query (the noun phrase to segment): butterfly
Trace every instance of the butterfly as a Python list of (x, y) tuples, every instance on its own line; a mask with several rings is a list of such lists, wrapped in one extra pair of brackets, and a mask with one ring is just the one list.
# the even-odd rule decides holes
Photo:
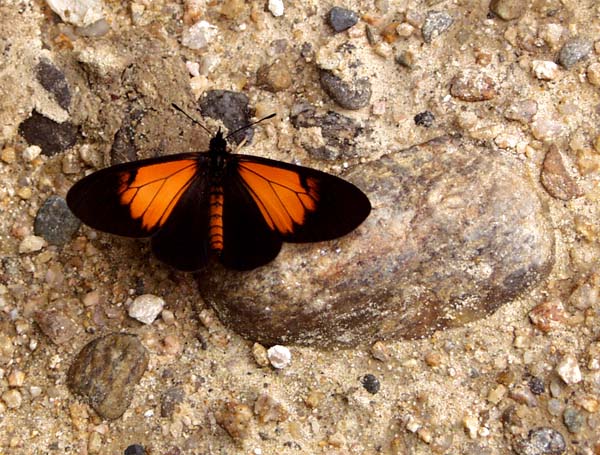
[(250, 270), (268, 263), (277, 256), (284, 242), (298, 243), (327, 241), (347, 234), (360, 225), (370, 213), (371, 205), (366, 195), (354, 185), (336, 176), (314, 169), (261, 157), (232, 153), (225, 137), (220, 129), (211, 139), (208, 151), (177, 154), (119, 164), (94, 172), (75, 183), (69, 190), (66, 198), (69, 208), (79, 219), (92, 228), (120, 236), (138, 238), (150, 237), (152, 251), (159, 260), (181, 271), (196, 271), (207, 265), (211, 257), (216, 257), (225, 267), (236, 270)]

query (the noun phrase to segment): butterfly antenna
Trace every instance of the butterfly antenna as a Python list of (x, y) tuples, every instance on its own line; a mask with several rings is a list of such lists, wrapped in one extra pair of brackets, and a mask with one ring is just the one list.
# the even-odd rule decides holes
[(171, 103), (172, 107), (174, 108), (184, 115), (194, 123), (204, 129), (208, 134), (212, 136), (214, 134), (209, 129), (192, 117), (186, 112), (181, 108), (174, 103)]
[(244, 126), (228, 134), (225, 138), (226, 139), (227, 139), (237, 133), (253, 126), (264, 121), (272, 118), (276, 116), (276, 113), (272, 113), (258, 120)]

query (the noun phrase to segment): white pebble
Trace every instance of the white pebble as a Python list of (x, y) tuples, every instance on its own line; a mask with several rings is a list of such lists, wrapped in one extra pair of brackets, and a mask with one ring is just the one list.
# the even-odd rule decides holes
[(276, 17), (281, 17), (284, 13), (284, 5), (282, 0), (269, 0), (268, 4), (268, 8), (271, 13)]
[(570, 355), (568, 355), (561, 361), (557, 367), (557, 373), (566, 384), (574, 384), (579, 383), (582, 379), (582, 375), (576, 358)]
[(145, 324), (151, 324), (156, 319), (163, 309), (165, 303), (163, 299), (157, 296), (150, 294), (144, 294), (134, 299), (128, 309), (128, 315), (133, 318)]
[(534, 60), (532, 63), (532, 69), (534, 74), (538, 79), (543, 80), (553, 80), (558, 76), (559, 68), (557, 64), (551, 61)]
[(291, 361), (291, 352), (287, 347), (279, 345), (275, 345), (267, 350), (267, 355), (269, 360), (271, 364), (274, 368), (281, 369), (286, 367), (290, 365)]
[(41, 236), (29, 235), (23, 239), (19, 245), (18, 250), (20, 254), (35, 252), (41, 250), (46, 244), (45, 240)]
[(186, 61), (186, 66), (190, 75), (193, 77), (198, 76), (200, 75), (199, 68), (200, 70), (200, 65), (198, 62)]
[(102, 0), (46, 0), (46, 2), (53, 11), (60, 16), (63, 21), (81, 27), (86, 27), (104, 18)]
[(36, 145), (32, 145), (23, 150), (23, 151), (22, 155), (24, 160), (28, 162), (32, 161), (40, 155), (41, 151), (42, 151), (40, 147)]
[(182, 39), (182, 45), (183, 45), (191, 49), (200, 49), (205, 48), (208, 44), (217, 34), (217, 27), (205, 21), (199, 21), (183, 32)]

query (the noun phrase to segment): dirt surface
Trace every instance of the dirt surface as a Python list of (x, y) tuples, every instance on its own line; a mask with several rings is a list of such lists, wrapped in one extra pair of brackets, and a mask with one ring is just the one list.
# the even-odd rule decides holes
[[(342, 5), (313, 2), (285, 2), (282, 16), (273, 2), (221, 2), (102, 2), (101, 23), (68, 25), (42, 1), (2, 0), (0, 12), (0, 454), (113, 454), (132, 453), (163, 454), (506, 454), (599, 454), (600, 450), (600, 280), (596, 272), (600, 250), (598, 239), (600, 146), (600, 41), (600, 8), (593, 0), (475, 1), (350, 1)], [(203, 303), (193, 275), (175, 272), (153, 259), (147, 244), (101, 234), (83, 226), (75, 233), (64, 214), (53, 222), (65, 227), (42, 235), (52, 218), (34, 227), (36, 217), (50, 195), (65, 196), (70, 186), (88, 171), (119, 161), (164, 153), (206, 149), (208, 135), (169, 108), (173, 101), (194, 112), (194, 100), (213, 88), (245, 93), (257, 117), (277, 111), (277, 120), (258, 127), (248, 153), (310, 165), (335, 173), (446, 134), (463, 136), (518, 161), (543, 196), (556, 238), (554, 268), (546, 281), (486, 319), (418, 341), (388, 341), (363, 348), (340, 350), (291, 346), (291, 364), (279, 370), (269, 365), (264, 349), (226, 329)], [(132, 403), (121, 417), (106, 421), (67, 387), (69, 367), (86, 343), (115, 331), (135, 334), (148, 353), (148, 368), (131, 394)], [(306, 102), (321, 111), (336, 110), (362, 126), (352, 143), (327, 149), (318, 128), (293, 128), (289, 116)], [(145, 325), (127, 315), (132, 300), (147, 293), (165, 300), (159, 318)], [(336, 34), (327, 18), (332, 5), (353, 9), (358, 23)], [(49, 133), (35, 139), (41, 129), (24, 123), (34, 112)], [(206, 42), (189, 32), (202, 19), (212, 25), (203, 31)], [(205, 117), (207, 127), (215, 131), (220, 123)], [(43, 148), (29, 147), (39, 139)]]

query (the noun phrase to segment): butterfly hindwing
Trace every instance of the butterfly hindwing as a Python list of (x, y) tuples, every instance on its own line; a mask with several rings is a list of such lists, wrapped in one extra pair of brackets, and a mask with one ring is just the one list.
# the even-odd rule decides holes
[(245, 155), (234, 155), (237, 162), (237, 174), (271, 230), (278, 233), (285, 242), (313, 242), (329, 240), (345, 235), (357, 227), (370, 214), (371, 206), (365, 194), (354, 185), (336, 176), (314, 169), (273, 160)]

